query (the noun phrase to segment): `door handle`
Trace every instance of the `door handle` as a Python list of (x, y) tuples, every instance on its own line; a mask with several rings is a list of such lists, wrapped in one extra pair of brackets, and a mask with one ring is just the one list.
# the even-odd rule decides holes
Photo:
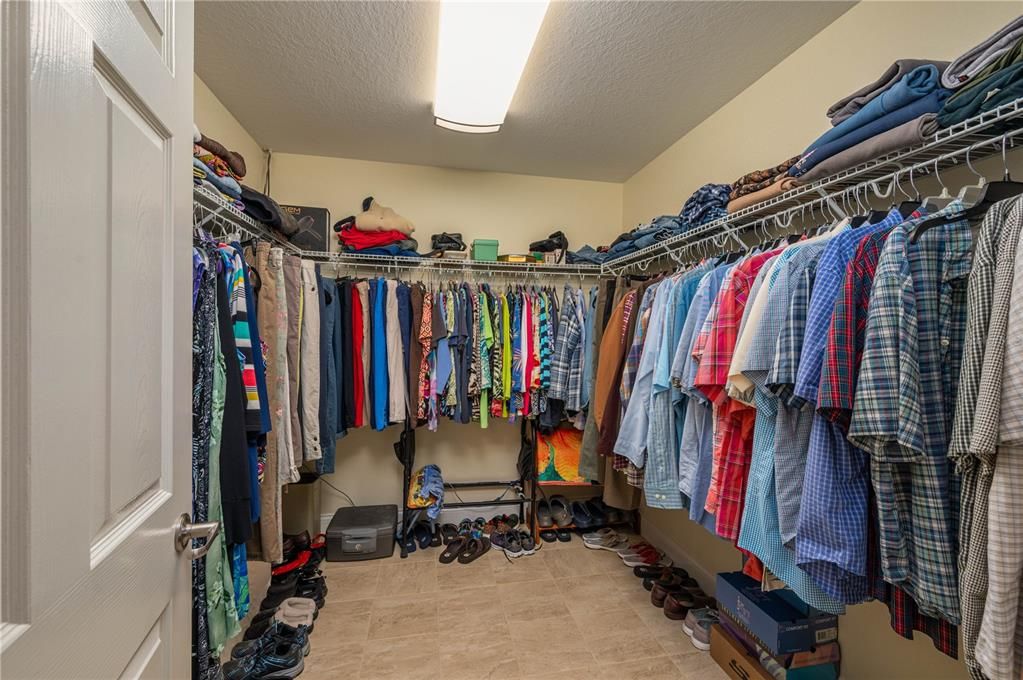
[[(186, 513), (180, 516), (174, 526), (175, 547), (178, 553), (190, 549), (190, 559), (195, 560), (201, 558), (208, 552), (220, 530), (220, 521), (210, 522), (192, 523), (190, 515)], [(204, 544), (197, 548), (189, 548), (190, 540), (205, 538)]]

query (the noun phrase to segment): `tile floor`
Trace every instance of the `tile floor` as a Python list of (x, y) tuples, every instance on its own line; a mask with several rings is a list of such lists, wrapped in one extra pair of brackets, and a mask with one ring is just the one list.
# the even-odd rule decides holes
[(678, 622), (669, 621), (649, 600), (649, 593), (614, 553), (586, 549), (577, 535), (570, 543), (545, 544), (537, 554), (510, 561), (494, 550), (470, 565), (439, 565), (437, 547), (417, 552), (402, 561), (396, 552), (390, 559), (359, 563), (323, 563), (330, 592), (312, 633), (312, 652), (306, 659), (303, 680), (335, 679), (366, 680), (419, 677), (453, 680), (611, 679), (676, 680), (714, 680), (726, 677), (707, 653), (694, 649)]

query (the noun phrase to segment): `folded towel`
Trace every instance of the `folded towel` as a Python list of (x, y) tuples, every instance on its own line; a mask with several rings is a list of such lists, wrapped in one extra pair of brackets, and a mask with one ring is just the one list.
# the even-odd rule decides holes
[(919, 117), (927, 113), (937, 113), (951, 94), (950, 90), (939, 88), (926, 96), (857, 128), (846, 135), (814, 149), (804, 156), (788, 173), (792, 176), (801, 176), (824, 160), (861, 142)]
[(241, 154), (229, 150), (217, 141), (202, 134), (200, 140), (196, 143), (223, 159), (229, 166), (238, 179), (243, 179), (246, 174), (246, 168), (245, 161)]
[(804, 183), (810, 183), (890, 153), (917, 145), (929, 140), (938, 129), (937, 114), (929, 113), (872, 137), (867, 139), (822, 161), (800, 177)]
[(775, 182), (779, 177), (786, 175), (788, 171), (802, 156), (797, 155), (771, 168), (751, 172), (741, 177), (732, 184), (732, 189), (729, 195), (730, 201), (739, 197), (766, 188)]
[[(1023, 96), (1023, 61), (1019, 61), (989, 76), (958, 96), (950, 98), (938, 114), (938, 123), (942, 128), (950, 126), (1013, 101)], [(1009, 123), (1017, 126), (1021, 123), (1017, 119)]]
[(863, 87), (832, 105), (827, 112), (827, 116), (831, 119), (832, 125), (838, 125), (856, 113), (866, 104), (884, 92), (907, 74), (920, 66), (929, 64), (935, 66), (939, 72), (944, 72), (950, 62), (941, 61), (914, 59), (901, 59), (896, 61), (875, 81)]
[(799, 186), (802, 182), (791, 177), (782, 177), (768, 187), (733, 200), (728, 202), (727, 211), (730, 214), (773, 198)]
[(804, 152), (804, 156), (813, 150), (826, 145), (882, 117), (925, 97), (939, 88), (940, 73), (934, 65), (925, 64), (908, 73), (882, 93), (864, 105), (859, 111), (817, 138)]
[(987, 65), (996, 60), (1005, 52), (1011, 49), (1015, 42), (1023, 36), (1023, 14), (1013, 20), (980, 43), (953, 61), (942, 76), (942, 84), (949, 89), (960, 87), (983, 71)]
[[(219, 191), (230, 196), (234, 199), (240, 198), (242, 193), (239, 183), (232, 176), (219, 176), (201, 160), (197, 157), (193, 157), (193, 168), (205, 172), (205, 179), (215, 185)], [(194, 170), (192, 175), (197, 176)]]

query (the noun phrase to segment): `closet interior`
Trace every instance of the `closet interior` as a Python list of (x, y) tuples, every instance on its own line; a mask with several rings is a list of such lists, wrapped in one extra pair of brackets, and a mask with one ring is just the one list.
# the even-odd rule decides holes
[[(1014, 360), (1023, 328), (1021, 229), (1023, 221), (1023, 16), (1009, 3), (626, 3), (620, 5), (523, 3), (521, 30), (532, 35), (507, 120), (460, 118), (437, 99), (422, 149), (397, 129), (407, 112), (352, 72), (367, 56), (337, 63), (338, 82), (318, 82), (306, 113), (259, 112), (258, 74), (233, 71), (243, 58), (270, 67), (253, 46), (231, 60), (240, 36), (217, 46), (209, 25), (236, 16), (243, 37), (288, 16), (281, 41), (335, 10), (312, 3), (198, 3), (192, 200), (192, 522), (220, 523), (192, 567), (193, 678), (393, 678), (415, 673), (460, 678), (1018, 678), (1023, 670), (1020, 575), (1023, 564), (1023, 464), (1019, 464), (1023, 374)], [(541, 153), (528, 107), (558, 92), (527, 85), (553, 68), (554, 45), (618, 17), (625, 49), (640, 49), (634, 31), (659, 22), (732, 21), (761, 48), (781, 21), (754, 32), (739, 17), (753, 6), (766, 23), (768, 8), (808, 13), (757, 73), (709, 73), (729, 92), (667, 136), (630, 129), (623, 139), (649, 147), (615, 171), (582, 158), (529, 163), (500, 137)], [(435, 4), (353, 3), (337, 11), (346, 37), (384, 19), (414, 34), (428, 28), (402, 17), (439, 14), (438, 83), (447, 67), (458, 1)], [(345, 131), (346, 116), (315, 120), (347, 85), (379, 119), (369, 127), (356, 106), (357, 130), (382, 146), (378, 154)], [(699, 79), (669, 77), (654, 51), (608, 77), (642, 77), (648, 70), (700, 100)], [(315, 45), (296, 46), (295, 64), (340, 55)], [(638, 113), (630, 128), (672, 120)], [(570, 90), (587, 99), (603, 77)], [(398, 87), (390, 65), (376, 88)], [(582, 131), (578, 143), (600, 147), (596, 135)], [(622, 113), (658, 104), (636, 99)], [(508, 9), (468, 2), (484, 14)]]

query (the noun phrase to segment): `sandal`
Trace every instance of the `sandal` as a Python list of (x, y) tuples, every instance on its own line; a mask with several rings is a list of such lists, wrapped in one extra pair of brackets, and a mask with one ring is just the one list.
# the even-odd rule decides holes
[(469, 520), (465, 519), (459, 525), (458, 535), (449, 541), (445, 549), (439, 557), (439, 562), (443, 564), (448, 564), (456, 560), (470, 538), (471, 524)]
[(432, 537), (429, 528), (422, 524), (417, 524), (413, 527), (412, 534), (420, 549), (425, 549), (431, 545)]
[(556, 531), (548, 529), (549, 530), (543, 530), (539, 532), (539, 536), (544, 542), (553, 543), (558, 540), (557, 533)]
[(447, 523), (440, 526), (439, 531), (444, 545), (448, 544), (457, 538), (459, 534), (458, 527), (453, 524)]
[(568, 500), (564, 496), (556, 495), (549, 499), (550, 512), (554, 523), (557, 527), (562, 529), (567, 528), (573, 525), (573, 519)]
[(559, 528), (556, 531), (557, 540), (561, 542), (571, 542), (571, 533), (567, 529)]
[(474, 561), (490, 550), (491, 544), (490, 540), (485, 537), (482, 536), (478, 537), (470, 537), (465, 547), (457, 557), (458, 562), (462, 564), (468, 564)]

